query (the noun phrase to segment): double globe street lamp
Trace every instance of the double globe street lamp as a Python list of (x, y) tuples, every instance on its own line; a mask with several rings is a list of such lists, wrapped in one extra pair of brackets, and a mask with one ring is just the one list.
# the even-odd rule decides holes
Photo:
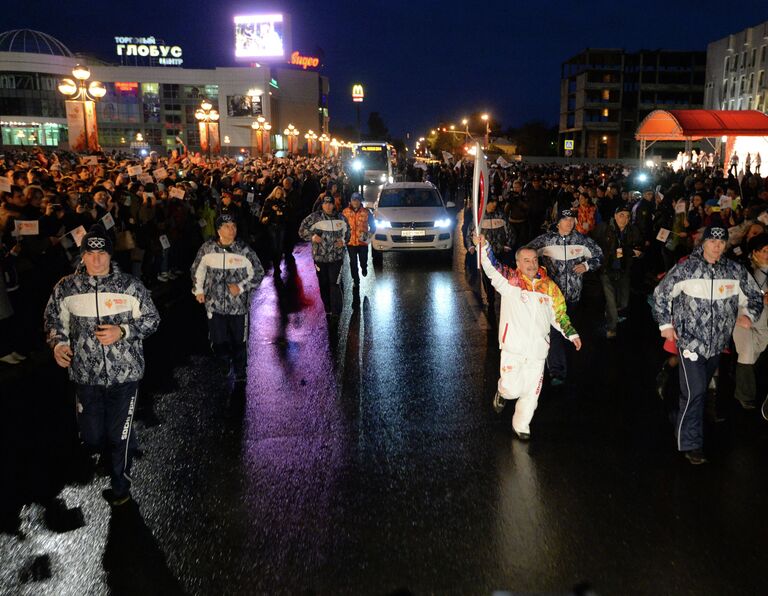
[(318, 135), (314, 131), (310, 129), (305, 135), (305, 139), (307, 140), (307, 151), (308, 155), (314, 155), (315, 151), (315, 147), (314, 143), (318, 140)]
[(262, 154), (271, 152), (271, 133), (272, 125), (263, 116), (259, 116), (251, 125), (252, 130), (255, 131), (256, 137), (256, 145), (257, 153)]
[[(74, 79), (64, 78), (58, 86), (58, 90), (66, 97), (68, 102), (77, 102), (80, 106), (82, 113), (83, 128), (82, 132), (84, 137), (81, 143), (79, 136), (73, 141), (71, 137), (75, 131), (70, 130), (70, 144), (73, 150), (80, 151), (99, 150), (96, 122), (95, 107), (95, 102), (104, 97), (107, 91), (103, 83), (96, 81), (87, 82), (91, 75), (89, 67), (78, 64), (72, 71)], [(88, 126), (89, 116), (92, 120), (92, 129), (89, 134)]]
[[(205, 149), (208, 157), (210, 160), (211, 152), (211, 123), (217, 123), (220, 117), (219, 112), (213, 108), (213, 104), (206, 99), (201, 102), (200, 108), (197, 109), (195, 113), (195, 117), (200, 123), (201, 133), (203, 132), (203, 124), (205, 132), (204, 136), (201, 134), (201, 148)], [(204, 146), (203, 145), (203, 140), (205, 140)]]
[(292, 124), (288, 124), (288, 127), (283, 131), (287, 141), (288, 149), (289, 154), (294, 154), (298, 153), (298, 138), (300, 131)]

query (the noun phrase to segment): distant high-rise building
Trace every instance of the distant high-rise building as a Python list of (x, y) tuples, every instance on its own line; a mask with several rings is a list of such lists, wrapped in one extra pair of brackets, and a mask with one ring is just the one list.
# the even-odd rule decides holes
[(707, 52), (705, 104), (706, 109), (729, 110), (757, 110), (766, 113), (766, 49), (768, 45), (768, 21), (707, 44)]
[(662, 50), (627, 52), (621, 49), (588, 49), (561, 64), (561, 102), (559, 132), (561, 155), (565, 140), (574, 140), (573, 156), (591, 158), (637, 158), (639, 150), (634, 134), (640, 121), (654, 109), (699, 109), (703, 107), (706, 55), (705, 51), (674, 51)]

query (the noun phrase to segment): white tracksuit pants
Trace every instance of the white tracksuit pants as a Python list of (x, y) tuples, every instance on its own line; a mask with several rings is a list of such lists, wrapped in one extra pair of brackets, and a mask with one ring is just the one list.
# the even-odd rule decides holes
[(498, 386), (498, 391), (503, 398), (509, 400), (517, 399), (512, 425), (516, 432), (530, 433), (530, 424), (538, 403), (538, 398), (542, 387), (543, 373), (546, 360), (531, 358), (527, 356), (509, 353), (501, 350), (500, 375)]

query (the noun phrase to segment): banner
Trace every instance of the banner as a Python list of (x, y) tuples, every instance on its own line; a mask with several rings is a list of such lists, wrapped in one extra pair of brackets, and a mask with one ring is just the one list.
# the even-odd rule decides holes
[(206, 154), (209, 150), (208, 127), (205, 122), (199, 122), (198, 125), (201, 151)]
[(69, 145), (71, 150), (77, 152), (86, 152), (90, 150), (96, 151), (100, 150), (98, 139), (98, 133), (96, 119), (95, 103), (92, 101), (66, 100), (66, 110), (69, 140)]
[(451, 165), (451, 162), (454, 158), (454, 156), (450, 153), (446, 151), (442, 151), (442, 155), (446, 165)]
[(199, 129), (201, 151), (204, 153), (210, 153), (212, 155), (220, 153), (219, 126), (217, 122), (199, 122)]

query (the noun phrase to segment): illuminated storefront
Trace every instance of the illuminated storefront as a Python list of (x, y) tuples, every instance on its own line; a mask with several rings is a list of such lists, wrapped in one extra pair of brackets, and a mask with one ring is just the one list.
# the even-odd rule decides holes
[(38, 36), (20, 47), (18, 32), (0, 33), (0, 128), (3, 146), (38, 145), (67, 147), (68, 136), (64, 97), (57, 91), (57, 85), (79, 62), (88, 65), (93, 79), (103, 82), (107, 93), (96, 103), (99, 143), (103, 149), (130, 148), (138, 134), (151, 149), (165, 151), (177, 146), (177, 135), (193, 150), (200, 150), (200, 136), (195, 113), (203, 100), (208, 100), (220, 114), (218, 125), (220, 138), (229, 137), (228, 149), (254, 148), (253, 121), (262, 116), (272, 125), (271, 147), (282, 150), (284, 142), (281, 133), (290, 123), (300, 130), (328, 130), (328, 79), (317, 72), (320, 61), (297, 54), (276, 62), (210, 69), (178, 68), (183, 59), (183, 48), (148, 37), (115, 37), (115, 56), (122, 64), (109, 64), (76, 56), (54, 38), (37, 32), (24, 32), (29, 36)]

